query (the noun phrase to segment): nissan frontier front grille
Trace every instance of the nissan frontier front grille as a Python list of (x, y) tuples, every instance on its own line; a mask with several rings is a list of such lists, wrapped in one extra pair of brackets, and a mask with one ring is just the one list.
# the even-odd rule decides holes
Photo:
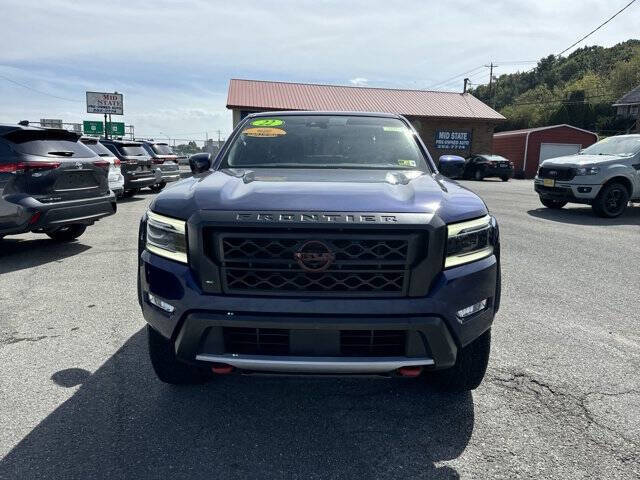
[[(374, 295), (401, 296), (406, 295), (411, 261), (415, 255), (416, 245), (423, 236), (415, 233), (385, 234), (338, 233), (332, 234), (305, 231), (293, 233), (272, 232), (268, 233), (220, 233), (216, 235), (218, 254), (222, 269), (223, 288), (226, 293), (235, 294), (282, 295), (325, 295), (329, 296)], [(422, 246), (422, 254), (426, 254), (426, 240)]]

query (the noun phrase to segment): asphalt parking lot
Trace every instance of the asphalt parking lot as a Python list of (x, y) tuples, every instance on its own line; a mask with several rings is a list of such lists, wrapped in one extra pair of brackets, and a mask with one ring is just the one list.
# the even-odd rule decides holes
[(75, 243), (57, 244), (43, 236), (29, 234), (6, 238), (0, 245), (0, 426), (0, 479), (123, 478), (302, 478), (638, 478), (640, 474), (640, 279), (640, 206), (613, 220), (595, 218), (588, 207), (570, 206), (559, 212), (541, 208), (530, 181), (462, 182), (483, 197), (501, 224), (503, 259), (503, 304), (494, 324), (492, 357), (485, 383), (471, 394), (459, 396), (439, 394), (417, 380), (374, 377), (339, 377), (240, 376), (219, 378), (203, 387), (171, 387), (156, 380), (148, 360), (144, 324), (136, 299), (136, 237), (138, 220), (153, 196), (144, 193), (121, 203), (117, 215), (101, 220)]

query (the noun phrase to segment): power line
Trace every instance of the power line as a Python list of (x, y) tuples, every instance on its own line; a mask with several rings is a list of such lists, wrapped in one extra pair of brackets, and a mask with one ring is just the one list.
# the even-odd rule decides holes
[(559, 53), (557, 56), (561, 55), (575, 46), (584, 40), (604, 26), (629, 7), (637, 0), (632, 0), (622, 8), (593, 30), (587, 34)]
[(485, 67), (481, 65), (477, 67), (465, 72), (459, 74), (442, 81), (428, 87), (426, 88), (429, 89), (435, 88), (441, 85), (446, 84), (456, 79), (469, 73), (470, 73)]
[(41, 94), (62, 100), (72, 102), (81, 103), (81, 101), (62, 97), (45, 92), (38, 90), (34, 88), (11, 79), (3, 75), (0, 75), (0, 78), (19, 86), (33, 91)]

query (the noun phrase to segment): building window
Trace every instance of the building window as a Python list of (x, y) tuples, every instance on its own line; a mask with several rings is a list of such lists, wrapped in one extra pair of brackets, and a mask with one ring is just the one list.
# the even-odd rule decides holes
[(639, 106), (637, 105), (633, 105), (629, 107), (629, 115), (632, 117), (637, 117), (638, 115), (639, 110)]

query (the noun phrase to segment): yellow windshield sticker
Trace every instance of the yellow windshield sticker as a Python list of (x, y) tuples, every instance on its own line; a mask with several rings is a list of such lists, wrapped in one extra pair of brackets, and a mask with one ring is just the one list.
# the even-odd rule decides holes
[(407, 132), (408, 130), (407, 128), (403, 127), (383, 126), (383, 131), (394, 132)]
[(413, 160), (402, 159), (398, 159), (396, 163), (400, 166), (415, 167), (416, 166), (416, 162)]
[(267, 127), (263, 128), (259, 127), (257, 128), (249, 128), (243, 131), (244, 135), (252, 137), (276, 137), (286, 135), (286, 131), (278, 128), (273, 128)]
[(273, 127), (280, 126), (284, 124), (284, 121), (279, 119), (258, 119), (251, 122), (252, 127), (253, 126), (260, 127)]

